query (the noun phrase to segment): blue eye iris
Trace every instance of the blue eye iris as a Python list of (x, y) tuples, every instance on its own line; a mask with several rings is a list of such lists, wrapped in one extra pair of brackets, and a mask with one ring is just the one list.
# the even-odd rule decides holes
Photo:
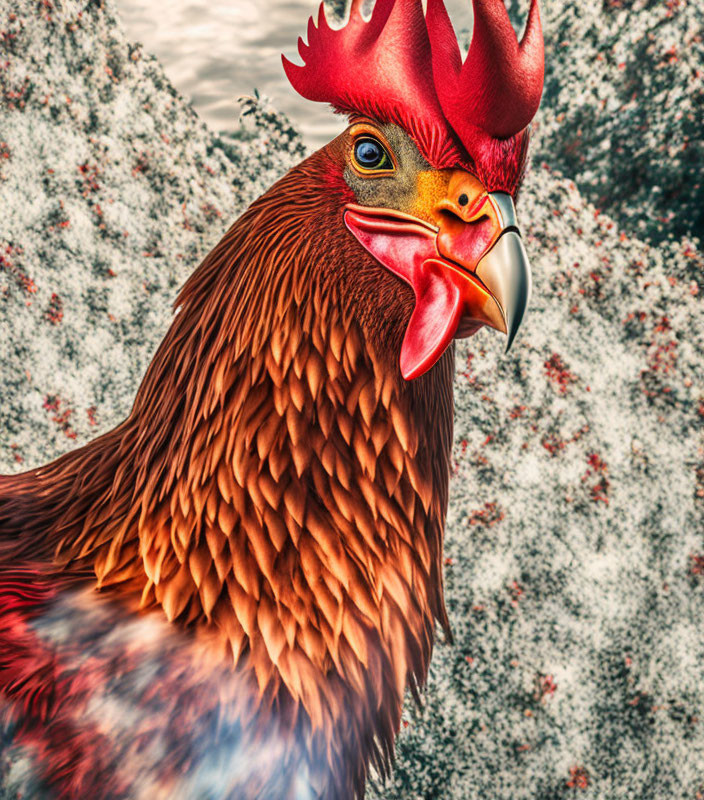
[(388, 155), (382, 145), (374, 139), (368, 138), (364, 138), (356, 142), (354, 150), (354, 156), (357, 163), (361, 168), (370, 170), (377, 169), (391, 168), (391, 164)]

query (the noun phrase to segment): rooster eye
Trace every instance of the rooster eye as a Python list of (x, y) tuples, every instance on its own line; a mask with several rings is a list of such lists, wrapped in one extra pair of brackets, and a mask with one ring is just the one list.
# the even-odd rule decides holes
[(376, 139), (369, 137), (360, 138), (355, 144), (354, 149), (354, 159), (358, 167), (363, 170), (393, 170), (393, 164), (389, 155), (381, 143)]

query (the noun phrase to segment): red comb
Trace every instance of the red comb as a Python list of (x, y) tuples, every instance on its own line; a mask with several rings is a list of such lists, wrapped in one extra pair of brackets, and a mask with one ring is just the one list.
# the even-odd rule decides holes
[[(317, 28), (312, 18), (308, 27), (308, 45), (299, 39), (299, 52), (305, 65), (297, 66), (284, 57), (284, 69), (295, 90), (308, 99), (331, 103), (338, 111), (363, 114), (402, 126), (414, 139), (429, 162), (437, 168), (464, 165), (475, 169), (480, 178), (514, 186), (490, 186), (512, 190), (517, 181), (525, 148), (524, 137), (517, 137), (512, 147), (500, 140), (509, 140), (525, 128), (537, 110), (543, 86), (543, 41), (537, 0), (532, 0), (526, 31), (519, 46), (502, 0), (474, 0), (474, 31), (469, 53), (463, 65), (454, 30), (442, 0), (428, 0), (427, 12), (424, 16), (421, 0), (377, 0), (368, 23), (362, 16), (363, 0), (352, 0), (348, 24), (337, 30), (329, 26), (321, 3)], [(514, 168), (506, 170), (508, 160)]]
[(471, 47), (463, 65), (453, 27), (442, 0), (428, 0), (426, 22), (432, 49), (433, 72), (437, 77), (435, 85), (445, 115), (459, 137), (464, 141), (468, 124), (480, 128), (493, 137), (507, 138), (523, 130), (529, 123), (538, 109), (543, 87), (544, 61), (542, 31), (537, 0), (532, 0), (524, 37), (519, 45), (502, 0), (473, 0), (474, 24)]

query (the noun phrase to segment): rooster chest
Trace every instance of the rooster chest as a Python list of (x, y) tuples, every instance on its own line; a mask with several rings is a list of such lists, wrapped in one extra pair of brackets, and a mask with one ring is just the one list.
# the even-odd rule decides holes
[(129, 617), (122, 606), (96, 598), (94, 592), (82, 590), (59, 594), (34, 605), (30, 613), (5, 613), (2, 632), (3, 668), (0, 672), (0, 754), (3, 768), (0, 786), (15, 794), (40, 800), (81, 797), (114, 798), (240, 798), (269, 797), (275, 800), (312, 800), (315, 794), (303, 745), (285, 735), (270, 714), (259, 714), (251, 685), (230, 670), (209, 666), (204, 645), (174, 628), (158, 614)]
[(153, 505), (140, 521), (139, 550), (148, 580), (143, 593), (144, 603), (161, 605), (170, 621), (202, 624), (218, 633), (236, 666), (251, 673), (261, 694), (271, 698), (282, 690), (304, 709), (314, 730), (332, 731), (341, 712), (339, 697), (352, 697), (377, 709), (389, 704), (398, 716), (405, 686), (424, 680), (432, 643), (434, 607), (430, 592), (444, 513), (442, 497), (417, 461), (420, 437), (394, 379), (376, 365), (357, 328), (334, 327), (326, 333), (290, 330), (285, 341), (273, 336), (256, 356), (231, 372), (216, 367), (203, 399), (201, 417), (190, 424), (189, 448), (164, 500)]

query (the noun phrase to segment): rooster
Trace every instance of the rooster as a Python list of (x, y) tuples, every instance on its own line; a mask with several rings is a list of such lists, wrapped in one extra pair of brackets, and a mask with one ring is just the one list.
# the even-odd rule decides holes
[(543, 45), (537, 0), (532, 1), (523, 41), (517, 42), (502, 0), (474, 0), (474, 35), (465, 61), (441, 0), (378, 0), (368, 20), (353, 0), (345, 27), (331, 29), (322, 9), (299, 45), (303, 66), (283, 60), (288, 79), (299, 93), (349, 116), (348, 130), (284, 176), (237, 220), (189, 279), (176, 299), (177, 314), (145, 375), (128, 418), (112, 431), (43, 467), (0, 479), (0, 764), (6, 787), (35, 798), (230, 798), (238, 800), (343, 800), (363, 797), (370, 767), (387, 774), (407, 688), (417, 699), (426, 679), (437, 624), (450, 636), (443, 598), (442, 557), (453, 423), (453, 340), (488, 326), (514, 338), (528, 301), (531, 279), (513, 207), (529, 147), (527, 128), (539, 105), (543, 79)]

